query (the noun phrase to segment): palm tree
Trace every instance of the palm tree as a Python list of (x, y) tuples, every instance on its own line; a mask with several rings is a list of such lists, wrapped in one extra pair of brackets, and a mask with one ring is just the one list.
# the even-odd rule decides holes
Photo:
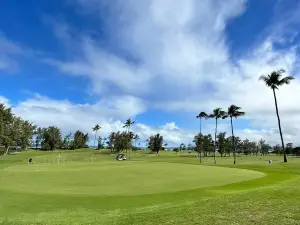
[(137, 141), (141, 139), (140, 138), (139, 135), (135, 134), (137, 135), (134, 135), (133, 139), (135, 140), (135, 150), (137, 148), (136, 145)]
[[(123, 126), (123, 128), (127, 128), (127, 130), (128, 134), (129, 134), (131, 125), (135, 123), (135, 121), (133, 121), (129, 118), (130, 119), (127, 119)], [(126, 157), (127, 155), (127, 148), (126, 150)], [(127, 136), (129, 137), (130, 135)]]
[[(202, 112), (200, 113), (195, 117), (198, 119), (200, 119), (200, 134), (202, 134), (202, 118), (206, 118), (207, 120), (208, 116), (205, 112)], [(201, 161), (201, 153), (202, 147), (201, 145), (198, 155), (199, 159), (200, 157), (200, 163)]]
[(109, 138), (108, 145), (110, 149), (110, 156), (113, 152), (114, 153), (115, 142), (116, 134), (115, 132), (111, 132), (108, 138), (108, 140)]
[(215, 141), (214, 139), (215, 144), (214, 159), (214, 164), (216, 164), (216, 156), (215, 158), (217, 148), (217, 144), (216, 140), (217, 134), (217, 123), (218, 119), (219, 119), (223, 118), (226, 113), (225, 112), (224, 110), (223, 112), (221, 108), (217, 108), (215, 109), (214, 109), (212, 114), (208, 115), (208, 118), (214, 118), (216, 123), (215, 132)]
[(286, 155), (284, 143), (283, 138), (281, 127), (280, 119), (278, 109), (277, 101), (276, 96), (275, 89), (279, 89), (279, 87), (284, 85), (286, 84), (290, 84), (291, 80), (295, 79), (294, 78), (293, 76), (289, 76), (282, 78), (281, 79), (283, 72), (284, 74), (285, 70), (281, 69), (277, 71), (274, 71), (270, 74), (266, 76), (262, 76), (258, 79), (264, 81), (267, 86), (271, 88), (273, 92), (276, 110), (277, 117), (278, 121), (279, 130), (280, 134), (282, 147), (284, 155), (284, 162), (287, 162), (287, 155)]
[(127, 119), (123, 126), (123, 128), (127, 128), (127, 132), (129, 133), (131, 125), (135, 123), (135, 121), (130, 120), (132, 119)]
[(232, 149), (234, 156), (234, 164), (236, 164), (236, 147), (234, 143), (235, 141), (233, 129), (233, 124), (232, 119), (233, 117), (237, 118), (241, 116), (244, 116), (245, 114), (245, 112), (238, 111), (242, 108), (234, 105), (231, 105), (228, 109), (227, 113), (222, 118), (224, 119), (228, 117), (230, 117), (231, 123), (232, 139)]
[(200, 134), (202, 134), (202, 125), (201, 123), (202, 121), (201, 122), (202, 118), (206, 118), (209, 116), (204, 112), (199, 113), (196, 117), (198, 119), (200, 119)]
[(99, 124), (96, 124), (95, 127), (92, 128), (95, 133), (94, 146), (95, 149), (96, 147), (95, 143), (96, 141), (97, 135), (97, 131), (102, 128), (100, 126)]

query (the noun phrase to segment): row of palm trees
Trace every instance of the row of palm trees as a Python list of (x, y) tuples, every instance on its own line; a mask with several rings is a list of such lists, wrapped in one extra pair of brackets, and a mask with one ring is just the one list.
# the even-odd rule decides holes
[[(281, 69), (277, 71), (273, 71), (271, 74), (265, 75), (260, 76), (259, 80), (262, 80), (268, 87), (272, 89), (274, 97), (276, 112), (281, 140), (282, 148), (284, 155), (284, 162), (287, 162), (287, 157), (284, 144), (282, 132), (280, 119), (279, 115), (277, 99), (275, 90), (278, 90), (280, 86), (286, 85), (290, 84), (291, 80), (295, 79), (294, 78), (293, 76), (289, 76), (282, 78), (283, 73), (285, 73), (285, 70)], [(217, 129), (217, 125), (218, 119), (223, 119), (230, 118), (232, 135), (232, 145), (234, 156), (234, 164), (236, 164), (236, 147), (234, 143), (234, 137), (233, 126), (232, 117), (237, 118), (245, 115), (245, 112), (240, 111), (241, 107), (239, 107), (235, 105), (231, 105), (226, 112), (219, 108), (214, 109), (212, 114), (207, 114), (204, 112), (199, 113), (195, 118), (200, 119), (200, 134), (202, 134), (202, 118), (208, 119), (210, 118), (214, 118), (216, 123), (215, 132), (215, 142), (216, 144)], [(214, 163), (216, 163), (215, 154), (214, 152)], [(215, 144), (216, 148), (218, 147)]]
[(234, 156), (234, 165), (236, 162), (236, 149), (234, 143), (234, 137), (233, 128), (232, 117), (237, 118), (241, 116), (245, 115), (245, 112), (240, 111), (241, 107), (235, 106), (236, 105), (232, 105), (228, 108), (227, 112), (222, 110), (222, 108), (217, 108), (213, 110), (213, 113), (209, 114), (208, 114), (204, 112), (199, 113), (196, 117), (198, 119), (200, 119), (200, 134), (202, 134), (202, 118), (208, 119), (211, 118), (215, 119), (215, 138), (214, 136), (215, 148), (216, 148), (214, 152), (214, 162), (216, 165), (216, 160), (215, 153), (217, 150), (216, 139), (217, 135), (218, 121), (219, 119), (223, 119), (230, 118), (231, 123), (232, 137), (232, 145)]

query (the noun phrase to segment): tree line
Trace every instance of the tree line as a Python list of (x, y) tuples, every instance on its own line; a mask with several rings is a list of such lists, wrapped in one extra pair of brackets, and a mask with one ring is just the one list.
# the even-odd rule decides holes
[[(29, 147), (33, 147), (37, 149), (48, 150), (60, 149), (69, 150), (84, 148), (88, 148), (89, 134), (78, 130), (74, 134), (70, 133), (63, 137), (62, 136), (60, 128), (54, 126), (44, 127), (37, 127), (30, 122), (14, 115), (12, 112), (11, 108), (7, 108), (4, 104), (0, 104), (0, 146), (4, 149), (1, 154), (7, 154), (10, 147), (17, 147), (25, 151)], [(124, 124), (125, 131), (111, 132), (108, 137), (97, 137), (97, 133), (101, 128), (101, 126), (97, 124), (92, 128), (95, 133), (94, 146), (97, 149), (109, 148), (111, 153), (114, 154), (124, 152), (128, 153), (128, 150), (137, 150), (137, 143), (140, 138), (138, 134), (134, 134), (130, 129), (135, 122), (130, 119), (128, 119)], [(158, 153), (162, 147), (163, 139), (161, 135), (157, 134), (150, 137), (149, 149)], [(96, 147), (96, 140), (97, 140), (98, 144)]]
[(57, 148), (66, 150), (68, 149), (73, 150), (75, 149), (86, 148), (88, 147), (87, 143), (89, 139), (88, 133), (85, 134), (79, 130), (77, 130), (74, 134), (70, 133), (67, 135), (62, 139), (62, 137), (61, 132), (59, 128), (54, 126), (50, 126), (46, 128), (43, 128), (40, 127), (35, 130), (33, 134), (35, 135), (35, 139), (34, 143), (36, 148), (40, 148), (46, 150), (53, 150)]
[(1, 153), (3, 154), (7, 154), (9, 149), (9, 146), (18, 146), (22, 148), (22, 149), (26, 149), (31, 144), (31, 140), (35, 129), (37, 127), (30, 122), (26, 120), (21, 119), (21, 118), (16, 116), (12, 114), (11, 108), (7, 108), (4, 104), (0, 104), (0, 146), (4, 147), (5, 151)]
[[(226, 112), (219, 108), (214, 109), (212, 113), (201, 112), (196, 117), (200, 122), (200, 133), (195, 136), (193, 141), (195, 144), (195, 148), (191, 144), (187, 147), (182, 143), (179, 147), (174, 149), (176, 151), (182, 151), (186, 149), (195, 150), (199, 153), (200, 161), (203, 153), (204, 157), (209, 155), (214, 157), (214, 161), (216, 164), (216, 152), (218, 152), (223, 156), (233, 154), (234, 164), (236, 163), (236, 154), (241, 152), (246, 155), (252, 153), (256, 155), (258, 151), (263, 154), (271, 147), (266, 144), (261, 142), (260, 147), (255, 143), (248, 140), (240, 141), (239, 138), (234, 136), (233, 118), (237, 118), (245, 115), (245, 112), (241, 111), (241, 107), (235, 105), (231, 105)], [(46, 128), (37, 127), (30, 122), (12, 114), (11, 108), (6, 108), (4, 104), (0, 104), (0, 146), (7, 147), (6, 154), (9, 146), (18, 146), (25, 149), (34, 144), (35, 147), (47, 150), (53, 150), (57, 148), (64, 149), (76, 149), (88, 147), (89, 136), (88, 133), (85, 134), (79, 130), (72, 134), (71, 133), (62, 138), (61, 132), (59, 128), (54, 126), (50, 126)], [(139, 136), (131, 131), (131, 126), (136, 122), (128, 119), (124, 124), (125, 131), (111, 132), (108, 137), (97, 137), (97, 133), (102, 127), (97, 124), (92, 128), (95, 133), (94, 146), (97, 150), (105, 147), (109, 148), (112, 154), (122, 152), (130, 150), (136, 150)], [(292, 76), (281, 78), (285, 71), (281, 69), (266, 76), (262, 76), (258, 79), (263, 81), (267, 86), (271, 88), (273, 92), (277, 117), (281, 140), (281, 146), (276, 145), (276, 152), (282, 152), (284, 156), (284, 162), (287, 162), (287, 153), (293, 153), (294, 151), (289, 142), (286, 147), (284, 144), (276, 96), (276, 91), (280, 86), (291, 83), (289, 82), (294, 79)], [(146, 147), (153, 152), (158, 152), (169, 144), (163, 144), (163, 138), (160, 134), (156, 134), (146, 140)], [(215, 119), (215, 126), (214, 139), (210, 134), (206, 135), (202, 135), (202, 119)], [(231, 136), (227, 138), (225, 133), (218, 133), (218, 120), (230, 118), (231, 128)], [(33, 135), (35, 138), (34, 143), (32, 139)], [(96, 140), (98, 140), (98, 144), (96, 147)]]

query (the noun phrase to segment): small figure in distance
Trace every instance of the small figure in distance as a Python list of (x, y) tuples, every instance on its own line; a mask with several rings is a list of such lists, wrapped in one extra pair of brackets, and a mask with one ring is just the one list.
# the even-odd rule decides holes
[(33, 160), (31, 156), (29, 159), (29, 164), (30, 164), (34, 163), (32, 162)]
[(269, 160), (269, 164), (272, 164), (272, 160)]

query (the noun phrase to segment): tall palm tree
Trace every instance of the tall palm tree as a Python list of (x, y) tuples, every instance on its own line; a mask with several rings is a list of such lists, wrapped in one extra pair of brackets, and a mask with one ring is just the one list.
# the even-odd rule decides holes
[(231, 105), (228, 109), (228, 110), (224, 116), (222, 118), (224, 119), (228, 117), (230, 117), (231, 123), (232, 139), (232, 149), (234, 156), (234, 164), (236, 164), (236, 147), (234, 142), (235, 138), (234, 139), (233, 124), (232, 120), (233, 116), (235, 118), (241, 117), (239, 116), (244, 116), (246, 112), (238, 111), (242, 108), (234, 105)]
[(277, 117), (278, 121), (279, 130), (280, 134), (282, 147), (284, 155), (284, 162), (287, 162), (287, 157), (284, 144), (282, 132), (281, 127), (280, 119), (278, 109), (277, 101), (276, 96), (275, 89), (279, 89), (279, 87), (284, 85), (286, 84), (288, 85), (294, 78), (293, 76), (289, 76), (282, 78), (281, 78), (283, 73), (285, 73), (285, 70), (281, 69), (277, 71), (274, 71), (270, 74), (266, 76), (262, 76), (258, 79), (264, 81), (265, 84), (272, 89), (274, 97), (275, 104)]
[(135, 134), (133, 138), (135, 141), (135, 148), (137, 148), (136, 145), (137, 141), (141, 139), (140, 138), (138, 134)]
[(100, 125), (98, 124), (97, 124), (92, 128), (95, 133), (94, 146), (96, 148), (95, 142), (96, 144), (97, 133), (99, 129), (101, 129)]
[(111, 132), (108, 138), (109, 140), (108, 145), (110, 149), (110, 156), (113, 152), (114, 154), (114, 150), (115, 144), (116, 134), (115, 132)]
[[(202, 134), (202, 118), (203, 118), (207, 119), (208, 117), (208, 115), (204, 112), (203, 111), (199, 113), (196, 117), (196, 118), (200, 120), (200, 134)], [(201, 157), (202, 143), (199, 151), (198, 156), (200, 159), (200, 164), (201, 162)]]
[(123, 124), (123, 128), (127, 128), (127, 132), (129, 133), (131, 125), (132, 125), (136, 122), (131, 120), (132, 119), (127, 119), (125, 123)]
[(202, 121), (201, 122), (202, 118), (206, 118), (209, 116), (204, 112), (199, 113), (196, 117), (198, 119), (200, 119), (200, 134), (202, 134), (202, 125), (201, 123)]
[(217, 144), (216, 140), (217, 134), (217, 125), (218, 119), (219, 119), (223, 118), (226, 113), (225, 112), (224, 110), (223, 112), (221, 108), (217, 108), (215, 109), (214, 109), (212, 114), (208, 115), (208, 118), (214, 118), (216, 123), (215, 132), (215, 141), (214, 139), (215, 144), (214, 159), (214, 164), (216, 164), (216, 158)]
[[(128, 135), (130, 132), (130, 128), (132, 124), (133, 125), (135, 122), (134, 120), (133, 122), (130, 118), (128, 119), (127, 119), (123, 126), (123, 128), (127, 128)], [(127, 154), (127, 148), (126, 150), (126, 156)], [(130, 135), (127, 136), (129, 137)]]

